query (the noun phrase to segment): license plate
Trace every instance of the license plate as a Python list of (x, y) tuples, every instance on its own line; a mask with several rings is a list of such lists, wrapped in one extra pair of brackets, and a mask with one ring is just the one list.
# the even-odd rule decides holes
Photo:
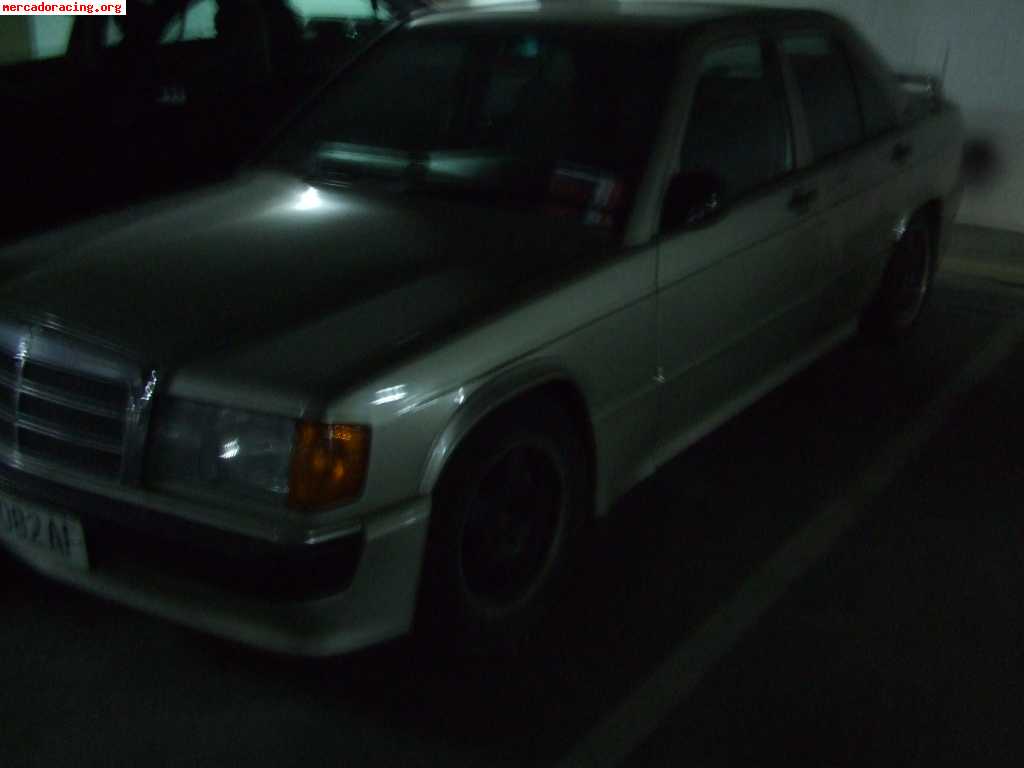
[(48, 510), (0, 495), (0, 539), (23, 551), (43, 554), (81, 569), (88, 569), (89, 564), (83, 528), (76, 517)]

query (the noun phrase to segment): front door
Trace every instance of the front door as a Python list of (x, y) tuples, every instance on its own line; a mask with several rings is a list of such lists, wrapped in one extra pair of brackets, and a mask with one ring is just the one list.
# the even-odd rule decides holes
[[(697, 80), (681, 146), (677, 179), (715, 185), (719, 207), (704, 221), (681, 221), (675, 231), (662, 231), (659, 249), (659, 353), (662, 388), (662, 455), (672, 455), (714, 427), (759, 394), (812, 346), (818, 309), (817, 295), (827, 236), (821, 225), (820, 192), (798, 173), (798, 151), (780, 65), (774, 49), (755, 34), (711, 44), (700, 58)], [(678, 212), (663, 210), (662, 223), (679, 220)], [(670, 193), (665, 205), (674, 204)]]

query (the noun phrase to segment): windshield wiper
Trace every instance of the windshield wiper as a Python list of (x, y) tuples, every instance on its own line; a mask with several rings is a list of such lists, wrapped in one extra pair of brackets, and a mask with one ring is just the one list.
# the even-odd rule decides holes
[(536, 163), (504, 151), (486, 150), (447, 150), (415, 151), (340, 142), (326, 142), (319, 147), (312, 160), (309, 175), (322, 183), (350, 184), (361, 181), (395, 181), (408, 189), (446, 189), (462, 191), (510, 191), (520, 188), (526, 180), (536, 178), (539, 170)]
[(320, 181), (331, 183), (349, 183), (365, 179), (392, 180), (399, 180), (406, 176), (417, 163), (417, 156), (409, 151), (364, 145), (336, 142), (328, 142), (320, 145), (311, 161), (308, 175)]

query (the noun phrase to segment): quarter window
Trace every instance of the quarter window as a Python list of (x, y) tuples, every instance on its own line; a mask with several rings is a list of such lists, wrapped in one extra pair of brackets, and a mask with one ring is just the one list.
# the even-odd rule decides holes
[(338, 19), (361, 19), (387, 21), (391, 19), (391, 15), (387, 8), (380, 2), (376, 0), (287, 0), (287, 4), (296, 15), (301, 19), (303, 24), (313, 21), (322, 21)]
[(764, 48), (759, 40), (751, 39), (712, 50), (703, 61), (680, 158), (681, 173), (707, 172), (714, 175), (726, 200), (734, 199), (788, 173), (794, 167), (789, 117), (781, 75), (776, 62), (766, 59)]
[(218, 24), (217, 20), (218, 4), (215, 0), (199, 0), (190, 4), (183, 14), (176, 15), (166, 26), (160, 40), (161, 44), (170, 44), (189, 41), (215, 39), (218, 35)]
[(862, 65), (858, 63), (854, 67), (854, 73), (857, 84), (866, 132), (869, 137), (876, 137), (895, 127), (898, 121), (896, 111), (890, 97), (890, 90), (886, 86), (885, 75), (866, 64)]
[(806, 33), (783, 38), (782, 47), (790, 63), (799, 88), (812, 145), (816, 158), (824, 158), (854, 146), (863, 139), (863, 130), (859, 105), (850, 67), (843, 52), (828, 35), (821, 33)]

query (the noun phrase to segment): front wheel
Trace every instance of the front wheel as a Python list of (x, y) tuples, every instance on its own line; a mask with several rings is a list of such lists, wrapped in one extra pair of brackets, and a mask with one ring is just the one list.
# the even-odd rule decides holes
[(930, 296), (934, 279), (935, 265), (932, 231), (923, 215), (919, 214), (912, 219), (903, 235), (895, 245), (877, 294), (863, 317), (862, 328), (867, 335), (874, 338), (891, 339), (903, 336), (911, 330), (919, 320)]
[(585, 515), (588, 496), (586, 458), (582, 442), (564, 412), (555, 405), (543, 402), (506, 410), (487, 420), (461, 445), (435, 491), (417, 618), (417, 630), (441, 641), (449, 650), (491, 653), (512, 651), (539, 621), (556, 592), (572, 542)]

